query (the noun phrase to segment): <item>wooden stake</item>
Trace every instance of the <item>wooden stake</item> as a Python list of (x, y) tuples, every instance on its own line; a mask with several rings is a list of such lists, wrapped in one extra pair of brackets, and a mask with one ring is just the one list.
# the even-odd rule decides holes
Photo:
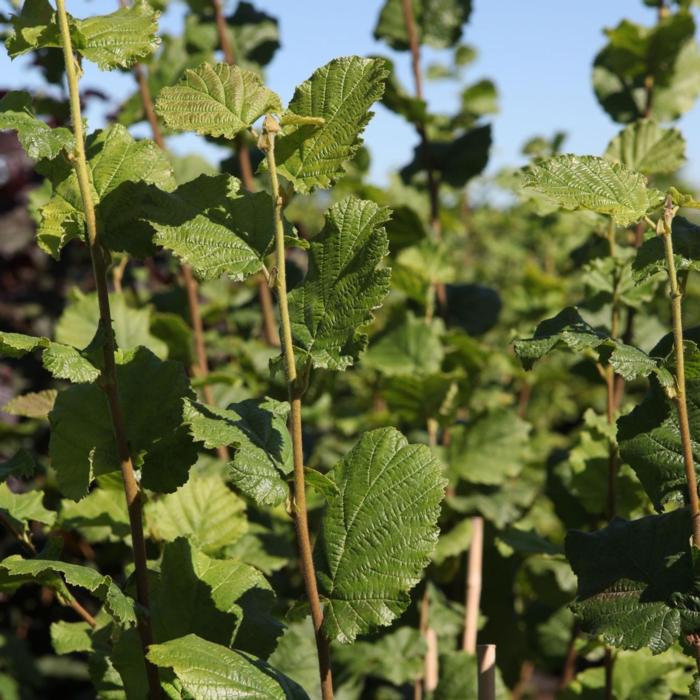
[(495, 688), (496, 670), (496, 646), (493, 644), (478, 645), (477, 651), (478, 669), (478, 700), (496, 700)]
[(482, 582), (483, 538), (483, 518), (475, 515), (472, 519), (472, 539), (468, 557), (468, 564), (466, 586), (466, 598), (464, 631), (462, 649), (471, 654), (476, 653), (476, 645)]
[(427, 650), (424, 665), (424, 680), (425, 690), (428, 694), (434, 692), (437, 687), (439, 674), (438, 649), (438, 641), (436, 631), (432, 628), (427, 628), (425, 635)]

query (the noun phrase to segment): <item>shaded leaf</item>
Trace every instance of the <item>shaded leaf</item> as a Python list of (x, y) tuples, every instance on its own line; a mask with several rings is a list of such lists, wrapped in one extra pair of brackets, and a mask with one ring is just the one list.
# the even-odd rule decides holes
[(609, 144), (605, 153), (605, 157), (612, 161), (618, 162), (630, 169), (647, 175), (672, 173), (678, 170), (685, 162), (686, 141), (677, 129), (660, 127), (656, 122), (649, 120), (639, 120), (629, 125), (616, 136)]

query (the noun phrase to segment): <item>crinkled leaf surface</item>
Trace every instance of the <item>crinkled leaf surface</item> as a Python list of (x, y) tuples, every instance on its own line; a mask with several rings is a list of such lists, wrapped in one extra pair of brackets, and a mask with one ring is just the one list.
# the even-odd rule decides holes
[[(458, 43), (462, 35), (463, 26), (469, 19), (472, 8), (472, 0), (412, 0), (413, 14), (420, 43), (442, 49), (451, 47)], [(394, 50), (406, 50), (410, 47), (401, 0), (386, 0), (381, 10), (374, 32), (375, 38), (386, 41)]]
[(204, 63), (195, 69), (188, 69), (179, 83), (162, 89), (156, 102), (156, 111), (171, 129), (195, 132), (210, 136), (232, 139), (240, 132), (251, 127), (255, 121), (265, 114), (282, 110), (279, 97), (265, 86), (257, 73), (223, 63), (214, 64)]
[(630, 169), (647, 175), (672, 173), (678, 170), (685, 162), (686, 143), (680, 131), (674, 128), (663, 128), (654, 121), (646, 119), (642, 119), (630, 124), (617, 135), (609, 144), (604, 155), (609, 160), (621, 163)]
[[(109, 15), (98, 15), (82, 20), (69, 16), (69, 26), (74, 49), (87, 59), (98, 64), (103, 71), (121, 67), (129, 67), (139, 60), (146, 58), (154, 51), (158, 43), (156, 32), (158, 14), (147, 1), (138, 0), (132, 6), (119, 9)], [(19, 13), (12, 20), (14, 32), (6, 41), (9, 55), (13, 58), (39, 48), (62, 47), (56, 14), (47, 0), (27, 0)]]
[(265, 192), (239, 192), (240, 182), (229, 175), (202, 175), (169, 194), (159, 193), (156, 206), (152, 206), (147, 219), (156, 231), (156, 242), (193, 267), (198, 276), (204, 279), (211, 279), (226, 275), (235, 280), (241, 280), (261, 270), (264, 257), (272, 249), (274, 234), (271, 197)]
[(685, 508), (664, 514), (651, 516), (632, 521), (614, 519), (608, 527), (593, 533), (573, 531), (567, 535), (566, 554), (578, 579), (578, 593), (574, 608), (586, 631), (600, 636), (609, 644), (627, 649), (649, 648), (656, 654), (678, 641), (681, 633), (696, 629), (700, 618), (698, 607), (700, 600), (694, 592), (698, 586), (694, 577), (690, 546), (690, 516)]
[(553, 157), (528, 167), (525, 171), (523, 185), (524, 189), (536, 192), (555, 202), (564, 209), (573, 210), (584, 209), (611, 216), (616, 223), (623, 226), (640, 221), (651, 205), (644, 176), (618, 163), (592, 156), (579, 156), (567, 154)]
[(248, 698), (258, 700), (309, 700), (305, 691), (291, 680), (253, 657), (205, 640), (195, 635), (191, 634), (168, 642), (151, 646), (147, 655), (149, 660), (159, 667), (172, 669), (186, 691), (196, 700), (213, 700), (221, 698)]
[(75, 348), (61, 343), (55, 343), (44, 337), (37, 337), (14, 333), (0, 332), (0, 354), (9, 357), (20, 357), (33, 350), (42, 349), (42, 362), (44, 366), (55, 378), (67, 380), (76, 383), (94, 382), (99, 376), (99, 370)]
[(72, 133), (69, 129), (61, 127), (53, 128), (36, 116), (32, 100), (29, 94), (25, 92), (9, 92), (0, 101), (0, 130), (10, 129), (16, 131), (19, 141), (31, 159), (56, 158), (62, 150), (69, 150), (73, 148), (74, 141)]
[(471, 483), (490, 484), (502, 484), (507, 478), (515, 476), (520, 472), (525, 462), (530, 425), (513, 412), (506, 409), (499, 409), (478, 417), (467, 425), (456, 425), (452, 431), (448, 454), (450, 469), (459, 477)]
[[(144, 347), (118, 357), (117, 379), (121, 404), (129, 408), (124, 417), (127, 436), (135, 466), (142, 469), (141, 483), (144, 487), (161, 492), (173, 491), (186, 481), (188, 469), (196, 460), (196, 450), (182, 423), (183, 398), (193, 397), (184, 369), (179, 363), (169, 361), (163, 362)], [(49, 452), (63, 494), (74, 500), (82, 499), (96, 475), (118, 470), (120, 466), (106, 396), (96, 384), (75, 385), (59, 393), (49, 419), (51, 426)]]
[(583, 319), (575, 307), (567, 307), (554, 317), (539, 324), (532, 338), (516, 340), (514, 344), (515, 352), (526, 369), (531, 369), (535, 362), (557, 349), (566, 349), (576, 353), (589, 354), (598, 359), (603, 359), (611, 365), (615, 371), (628, 381), (647, 376), (660, 369), (658, 361), (637, 348), (612, 339), (605, 333), (594, 328)]
[(335, 59), (319, 69), (306, 81), (297, 87), (289, 106), (290, 112), (305, 117), (319, 117), (324, 119), (323, 126), (293, 125), (286, 126), (276, 140), (275, 153), (279, 174), (289, 180), (297, 192), (307, 193), (317, 188), (328, 188), (346, 172), (346, 162), (351, 160), (362, 142), (359, 136), (373, 115), (369, 110), (373, 103), (381, 98), (388, 73), (382, 59), (372, 59), (350, 56)]
[(145, 511), (148, 528), (154, 538), (168, 542), (173, 541), (179, 537), (186, 537), (199, 549), (206, 553), (214, 553), (228, 545), (232, 545), (246, 533), (248, 525), (245, 515), (245, 502), (230, 490), (222, 478), (216, 475), (200, 475), (195, 472), (185, 484), (176, 491), (148, 504)]
[(79, 587), (87, 590), (104, 602), (106, 611), (121, 625), (132, 626), (136, 621), (133, 601), (122, 593), (109, 576), (102, 576), (94, 569), (88, 567), (40, 557), (33, 559), (24, 559), (17, 555), (5, 558), (0, 564), (0, 585), (15, 587), (27, 583), (37, 583), (54, 588), (61, 597), (69, 599), (71, 594), (67, 590), (66, 585)]
[[(112, 250), (126, 252), (138, 257), (150, 256), (155, 250), (152, 240), (152, 229), (140, 219), (150, 191), (148, 184), (166, 190), (174, 189), (175, 183), (171, 165), (164, 153), (150, 140), (135, 141), (123, 125), (115, 124), (104, 130), (95, 132), (86, 139), (86, 152), (93, 188), (93, 196), (102, 241)], [(84, 217), (82, 201), (76, 175), (70, 163), (63, 157), (49, 163), (41, 162), (39, 169), (53, 184), (53, 196), (40, 210), (41, 221), (37, 231), (38, 243), (43, 250), (57, 258), (61, 249), (70, 239), (84, 235)]]
[(324, 630), (330, 639), (346, 643), (378, 626), (388, 625), (405, 610), (410, 600), (408, 593), (419, 580), (423, 569), (429, 562), (438, 537), (437, 521), (445, 483), (437, 460), (426, 445), (412, 445), (394, 428), (384, 428), (365, 433), (346, 457), (334, 468), (333, 477), (339, 489), (338, 495), (330, 499), (322, 523), (322, 533), (316, 549), (321, 594), (325, 602)]
[[(685, 472), (676, 402), (668, 397), (661, 385), (656, 379), (652, 379), (647, 393), (641, 402), (629, 413), (618, 420), (618, 439), (621, 456), (635, 471), (655, 507), (660, 510), (669, 501), (682, 502), (687, 492)], [(700, 434), (700, 352), (694, 343), (688, 343), (685, 352), (685, 373), (688, 410), (693, 453), (697, 464), (700, 458), (700, 445), (697, 441)]]
[(289, 293), (289, 304), (294, 345), (308, 355), (313, 366), (338, 370), (343, 370), (352, 365), (366, 345), (368, 337), (360, 330), (373, 319), (372, 311), (379, 307), (388, 290), (390, 273), (387, 268), (377, 269), (388, 250), (387, 238), (383, 226), (389, 215), (388, 210), (368, 201), (348, 198), (332, 206), (327, 213), (325, 227), (311, 242), (309, 254), (309, 268), (304, 282)]
[(288, 495), (289, 491), (286, 479), (293, 469), (291, 442), (286, 425), (287, 405), (268, 399), (261, 402), (250, 399), (238, 404), (232, 404), (225, 410), (213, 408), (196, 402), (188, 402), (185, 414), (185, 420), (194, 439), (209, 448), (227, 446), (235, 449), (235, 454), (229, 465), (229, 475), (231, 480), (241, 491), (261, 504), (274, 505), (281, 503)]

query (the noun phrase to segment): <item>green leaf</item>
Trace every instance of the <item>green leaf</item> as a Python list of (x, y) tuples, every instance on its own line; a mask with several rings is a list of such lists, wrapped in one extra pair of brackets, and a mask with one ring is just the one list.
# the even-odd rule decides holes
[(423, 568), (429, 563), (438, 535), (437, 522), (445, 483), (438, 462), (425, 445), (412, 445), (394, 428), (384, 428), (365, 433), (346, 457), (334, 469), (333, 476), (340, 493), (329, 501), (322, 523), (322, 533), (316, 548), (320, 588), (325, 604), (324, 630), (329, 639), (347, 643), (376, 627), (388, 625), (405, 610), (411, 600), (408, 592), (419, 581)]
[[(649, 28), (624, 20), (616, 28), (605, 31), (610, 41), (596, 56), (593, 73), (593, 85), (598, 100), (609, 115), (616, 121), (624, 123), (635, 121), (645, 115), (650, 106), (650, 116), (660, 122), (675, 120), (691, 108), (700, 91), (700, 53), (695, 39), (695, 25), (691, 12), (679, 12), (662, 19), (654, 26)], [(650, 76), (653, 80), (653, 100), (648, 104), (647, 80)]]
[(394, 685), (399, 686), (419, 680), (423, 676), (426, 642), (419, 630), (408, 627), (402, 627), (371, 642), (358, 641), (351, 646), (338, 647), (334, 652), (335, 658), (343, 664), (344, 670), (357, 678), (364, 679), (368, 676), (385, 680)]
[(0, 332), (0, 355), (16, 358), (37, 349), (42, 349), (42, 362), (45, 368), (56, 378), (63, 379), (76, 383), (94, 382), (100, 375), (99, 370), (75, 348), (61, 343), (55, 343), (44, 337), (36, 337), (13, 333)]
[(441, 339), (443, 328), (438, 319), (428, 323), (409, 312), (399, 325), (391, 329), (369, 348), (363, 359), (363, 365), (381, 372), (387, 376), (425, 374), (431, 374), (439, 371), (444, 355)]
[(79, 652), (93, 652), (93, 643), (91, 635), (92, 627), (86, 622), (79, 622), (71, 623), (63, 621), (51, 623), (50, 630), (52, 645), (56, 654), (62, 655)]
[(31, 392), (16, 396), (2, 407), (2, 411), (11, 415), (31, 418), (48, 419), (48, 414), (53, 407), (57, 393), (56, 390), (50, 389), (38, 392)]
[[(146, 347), (161, 359), (165, 359), (167, 352), (167, 346), (151, 333), (152, 311), (149, 307), (138, 309), (129, 306), (124, 295), (115, 293), (109, 297), (113, 329), (117, 346), (123, 351), (134, 350), (140, 346)], [(64, 310), (56, 326), (56, 339), (65, 344), (85, 348), (89, 345), (98, 332), (100, 315), (97, 295), (93, 293), (86, 295), (74, 289), (69, 303)]]
[[(122, 355), (117, 360), (117, 380), (121, 405), (130, 408), (125, 413), (125, 428), (135, 466), (142, 471), (141, 482), (144, 487), (162, 492), (172, 491), (186, 481), (188, 469), (196, 460), (196, 451), (182, 424), (182, 399), (193, 396), (184, 370), (179, 364), (171, 361), (162, 362), (144, 347)], [(49, 452), (62, 492), (66, 497), (77, 500), (85, 496), (94, 477), (121, 468), (105, 393), (95, 384), (73, 386), (59, 393), (49, 417), (51, 428)], [(144, 394), (144, 386), (150, 389)]]
[(409, 94), (400, 82), (396, 74), (394, 63), (388, 58), (382, 56), (377, 58), (383, 60), (385, 68), (390, 72), (385, 84), (385, 90), (381, 100), (383, 105), (392, 111), (402, 116), (409, 122), (415, 124), (425, 124), (430, 120), (426, 101)]
[(52, 128), (36, 116), (32, 100), (29, 94), (25, 92), (9, 92), (0, 101), (0, 130), (10, 129), (16, 131), (19, 141), (31, 159), (55, 158), (63, 150), (70, 151), (74, 145), (73, 133), (67, 128)]
[[(656, 509), (660, 511), (667, 502), (683, 503), (687, 489), (676, 401), (670, 398), (657, 379), (653, 378), (644, 399), (629, 413), (618, 420), (618, 440), (622, 457), (635, 471)], [(700, 435), (700, 414), (692, 408), (700, 401), (700, 352), (694, 343), (687, 343), (685, 351), (685, 376), (691, 435)], [(700, 450), (694, 441), (692, 446), (696, 463), (700, 457)], [(673, 371), (673, 366), (669, 363), (668, 369)]]
[(183, 538), (178, 538), (164, 546), (159, 582), (152, 594), (152, 613), (155, 639), (159, 641), (167, 641), (192, 633), (209, 641), (231, 646), (236, 632), (244, 616), (244, 596), (254, 589), (268, 590), (269, 598), (273, 597), (271, 586), (258, 570), (236, 559), (213, 559), (196, 549), (191, 542)]
[[(689, 221), (682, 217), (675, 217), (672, 223), (672, 239), (675, 265), (678, 271), (700, 270), (700, 226)], [(662, 238), (656, 235), (647, 239), (638, 250), (633, 265), (635, 279), (642, 282), (662, 272), (667, 273), (667, 268), (665, 250)]]
[(584, 631), (600, 636), (608, 644), (626, 649), (650, 648), (655, 654), (663, 651), (679, 640), (681, 633), (696, 629), (700, 616), (697, 611), (700, 600), (694, 594), (696, 586), (690, 549), (690, 517), (686, 508), (661, 515), (649, 516), (635, 521), (613, 520), (609, 526), (595, 533), (569, 532), (566, 542), (566, 554), (578, 579), (578, 594), (573, 610), (580, 617)]
[(459, 477), (471, 483), (486, 484), (501, 484), (509, 477), (517, 476), (524, 465), (530, 430), (530, 426), (515, 413), (503, 408), (478, 417), (467, 425), (456, 425), (452, 431), (447, 457), (451, 470)]
[(202, 442), (208, 448), (227, 446), (235, 449), (235, 454), (228, 466), (228, 474), (235, 485), (244, 493), (262, 505), (277, 505), (286, 499), (289, 491), (285, 478), (293, 469), (291, 441), (286, 425), (288, 406), (270, 399), (261, 402), (250, 399), (238, 404), (231, 404), (225, 411), (193, 402), (186, 403), (185, 420), (195, 441)]
[[(476, 698), (478, 691), (478, 669), (476, 657), (465, 651), (451, 651), (439, 655), (439, 680), (433, 696), (435, 700), (461, 700), (465, 698)], [(505, 700), (511, 695), (505, 685), (497, 667), (496, 672), (496, 700)]]
[[(120, 9), (110, 14), (94, 16), (82, 20), (67, 16), (73, 46), (76, 51), (89, 60), (96, 63), (103, 71), (119, 67), (128, 67), (150, 55), (159, 43), (156, 35), (158, 14), (145, 0), (138, 0), (132, 6)], [(23, 4), (21, 12), (12, 19), (14, 33), (5, 41), (11, 59), (35, 49), (58, 47), (62, 46), (56, 14), (47, 0), (28, 0)]]
[(265, 192), (239, 192), (240, 182), (229, 175), (201, 176), (181, 186), (171, 194), (160, 194), (148, 214), (148, 220), (157, 233), (155, 239), (158, 244), (171, 251), (181, 260), (191, 265), (198, 276), (204, 279), (217, 278), (225, 274), (237, 282), (261, 270), (265, 256), (273, 249), (274, 233), (271, 197)]
[(0, 585), (16, 587), (28, 583), (38, 583), (52, 588), (65, 600), (70, 600), (72, 596), (65, 585), (79, 587), (90, 592), (104, 602), (106, 612), (120, 625), (131, 626), (136, 623), (134, 601), (125, 596), (109, 576), (102, 576), (94, 569), (51, 559), (37, 558), (29, 560), (14, 554), (0, 562)]
[(297, 116), (323, 118), (323, 126), (303, 125), (286, 125), (276, 140), (275, 150), (278, 172), (289, 181), (298, 193), (308, 193), (319, 187), (327, 189), (346, 172), (347, 164), (354, 156), (363, 141), (359, 137), (374, 113), (368, 110), (383, 95), (385, 79), (388, 75), (383, 59), (369, 59), (353, 56), (335, 59), (313, 73), (309, 79), (297, 87), (288, 109)]
[[(86, 139), (86, 152), (92, 184), (98, 226), (102, 240), (111, 250), (128, 253), (137, 257), (145, 257), (154, 253), (151, 228), (141, 220), (150, 185), (169, 191), (175, 186), (172, 168), (166, 156), (154, 142), (149, 140), (135, 141), (123, 125), (115, 124), (104, 130), (96, 131)], [(39, 247), (57, 259), (61, 249), (70, 239), (84, 235), (84, 217), (82, 201), (75, 171), (66, 158), (62, 157), (50, 162), (43, 161), (38, 169), (52, 182), (53, 196), (40, 210), (41, 221), (37, 233)]]
[(152, 663), (160, 667), (172, 669), (186, 691), (196, 700), (212, 700), (216, 698), (253, 698), (261, 700), (302, 700), (308, 697), (299, 685), (252, 657), (205, 640), (192, 634), (161, 644), (151, 645), (147, 657)]
[(29, 522), (34, 521), (39, 522), (51, 527), (56, 519), (56, 513), (46, 509), (43, 505), (43, 494), (42, 490), (23, 493), (15, 493), (3, 482), (0, 486), (0, 513), (5, 521), (9, 522), (17, 533), (26, 538), (29, 534)]
[(415, 147), (413, 160), (400, 171), (403, 182), (410, 183), (416, 174), (424, 172), (428, 162), (440, 174), (442, 181), (456, 188), (464, 187), (468, 181), (480, 174), (487, 165), (492, 141), (491, 125), (484, 125), (466, 131), (458, 137), (448, 140), (432, 140), (427, 148), (423, 143)]
[[(413, 0), (413, 13), (419, 42), (440, 49), (448, 48), (457, 44), (461, 39), (463, 26), (469, 19), (472, 9), (472, 0)], [(374, 32), (375, 39), (384, 40), (394, 50), (408, 50), (409, 46), (408, 36), (402, 6), (402, 0), (386, 0), (380, 13)]]
[(594, 328), (583, 319), (575, 307), (567, 307), (554, 317), (541, 322), (536, 329), (533, 338), (516, 340), (514, 344), (514, 348), (525, 369), (531, 369), (535, 362), (555, 350), (564, 349), (589, 356), (597, 360), (608, 362), (616, 372), (629, 382), (640, 377), (646, 377), (661, 370), (656, 360), (637, 348), (625, 344), (611, 338), (605, 333)]
[(157, 28), (158, 13), (145, 0), (138, 0), (128, 7), (123, 7), (108, 15), (95, 16), (75, 21), (76, 29), (74, 33), (74, 48), (86, 58), (98, 65), (101, 70), (109, 70), (119, 67), (127, 68), (151, 55), (158, 45)]
[(294, 345), (308, 355), (313, 366), (330, 369), (343, 370), (352, 365), (366, 345), (368, 336), (360, 330), (374, 319), (372, 311), (379, 307), (388, 290), (390, 273), (387, 268), (377, 269), (388, 250), (387, 238), (383, 225), (389, 217), (388, 210), (368, 201), (348, 198), (332, 206), (327, 213), (324, 229), (312, 240), (309, 253), (309, 268), (304, 282), (289, 293), (289, 303)]
[(279, 97), (264, 86), (259, 76), (254, 72), (221, 63), (215, 64), (204, 63), (195, 69), (188, 69), (178, 84), (162, 89), (156, 102), (156, 110), (168, 127), (176, 130), (191, 131), (210, 136), (232, 139), (240, 132), (250, 128), (257, 119), (266, 114), (273, 112), (280, 113), (282, 109)]
[(203, 476), (193, 472), (188, 482), (173, 493), (165, 496), (158, 500), (149, 502), (145, 511), (148, 530), (154, 538), (162, 541), (171, 542), (180, 537), (186, 537), (199, 549), (206, 553), (215, 553), (224, 547), (233, 544), (246, 533), (248, 526), (245, 516), (245, 504), (242, 499), (230, 491), (221, 477), (214, 475)]
[(609, 144), (605, 153), (605, 158), (622, 164), (628, 168), (642, 173), (646, 175), (674, 173), (685, 163), (686, 142), (679, 130), (672, 128), (662, 128), (656, 122), (644, 119), (634, 122), (621, 131)]
[(10, 459), (3, 461), (0, 465), (0, 483), (6, 481), (9, 476), (15, 476), (23, 478), (29, 478), (33, 476), (36, 469), (36, 463), (34, 458), (31, 453), (21, 447)]
[(618, 225), (626, 226), (643, 218), (650, 206), (650, 196), (647, 192), (645, 178), (640, 174), (620, 164), (592, 156), (577, 156), (568, 154), (551, 158), (530, 166), (525, 170), (523, 188), (541, 195), (568, 210), (584, 209), (611, 216)]
[(110, 541), (122, 541), (130, 535), (130, 526), (126, 501), (123, 490), (123, 485), (120, 474), (118, 478), (100, 477), (99, 482), (99, 487), (94, 489), (84, 498), (77, 502), (69, 500), (62, 500), (60, 514), (60, 523), (63, 528), (78, 531), (91, 542)]

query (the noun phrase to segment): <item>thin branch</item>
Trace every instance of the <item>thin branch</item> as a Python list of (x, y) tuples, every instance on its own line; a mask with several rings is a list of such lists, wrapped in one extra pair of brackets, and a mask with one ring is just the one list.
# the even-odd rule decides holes
[(301, 407), (303, 388), (298, 380), (288, 303), (285, 264), (286, 260), (282, 216), (283, 202), (280, 192), (275, 155), (275, 137), (280, 127), (274, 118), (269, 115), (265, 118), (263, 130), (263, 144), (266, 154), (271, 183), (273, 200), (277, 270), (276, 284), (282, 331), (282, 347), (291, 408), (290, 426), (293, 448), (294, 474), (294, 514), (301, 567), (314, 628), (317, 648), (323, 700), (333, 700), (333, 686), (330, 659), (330, 646), (322, 630), (323, 616), (318, 590), (309, 531), (305, 489)]
[[(57, 11), (65, 63), (65, 68), (69, 91), (72, 126), (75, 138), (75, 148), (73, 161), (81, 195), (85, 217), (88, 243), (97, 293), (101, 327), (104, 332), (103, 351), (104, 366), (100, 377), (102, 388), (107, 396), (128, 509), (135, 568), (135, 576), (138, 602), (148, 612), (149, 606), (148, 574), (142, 516), (142, 498), (136, 478), (127, 438), (117, 384), (114, 335), (112, 325), (107, 278), (107, 256), (99, 241), (94, 203), (92, 198), (91, 179), (87, 164), (79, 90), (79, 81), (64, 0), (57, 0)], [(138, 629), (143, 650), (149, 690), (150, 700), (157, 700), (162, 696), (157, 668), (147, 660), (146, 653), (153, 640), (150, 620), (147, 614), (139, 616)]]
[(483, 534), (484, 523), (482, 516), (476, 516), (471, 518), (472, 526), (472, 536), (468, 556), (465, 602), (465, 615), (462, 645), (463, 650), (473, 655), (477, 650), (477, 635), (482, 584)]
[[(700, 507), (688, 415), (686, 392), (684, 345), (682, 318), (682, 293), (679, 286), (675, 263), (672, 236), (672, 222), (677, 210), (669, 195), (665, 203), (662, 221), (659, 232), (663, 240), (666, 259), (670, 290), (675, 359), (676, 391), (676, 400), (685, 472), (687, 483), (692, 529), (692, 543), (695, 548), (700, 548)], [(696, 664), (700, 671), (700, 646), (695, 645)]]

